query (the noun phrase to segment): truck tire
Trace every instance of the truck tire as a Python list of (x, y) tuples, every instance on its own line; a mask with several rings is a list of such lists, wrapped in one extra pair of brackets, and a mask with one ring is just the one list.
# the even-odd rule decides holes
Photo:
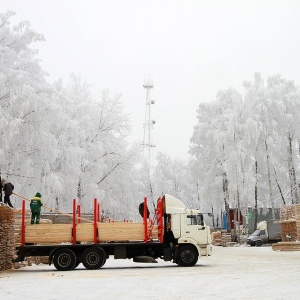
[(61, 249), (60, 249), (54, 254), (53, 261), (55, 268), (60, 271), (67, 271), (72, 270), (75, 268), (77, 261), (75, 253), (72, 250), (65, 248)]
[(105, 251), (101, 248), (95, 247), (90, 247), (85, 250), (82, 255), (82, 262), (86, 269), (92, 270), (100, 268), (105, 264), (106, 260), (106, 255)]
[(261, 247), (263, 243), (261, 242), (263, 241), (258, 240), (256, 243), (257, 248), (258, 247)]
[(182, 245), (178, 250), (176, 259), (176, 263), (180, 266), (186, 267), (190, 266), (194, 266), (197, 263), (198, 259), (198, 253), (197, 249), (193, 246), (189, 245)]

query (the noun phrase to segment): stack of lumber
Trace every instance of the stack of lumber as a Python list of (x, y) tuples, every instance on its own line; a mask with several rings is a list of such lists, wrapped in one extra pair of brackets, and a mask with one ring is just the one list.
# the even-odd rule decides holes
[(296, 204), (295, 207), (295, 215), (296, 219), (297, 235), (297, 240), (300, 241), (300, 204)]
[(297, 241), (298, 237), (296, 222), (296, 206), (294, 205), (285, 205), (281, 207), (280, 213), (281, 233), (282, 237), (282, 241), (285, 242)]
[[(25, 230), (25, 243), (33, 243), (37, 244), (48, 243), (72, 243), (72, 224), (40, 224), (26, 225)], [(143, 223), (115, 222), (113, 223), (97, 223), (98, 234), (97, 238), (98, 242), (110, 242), (133, 241), (144, 241), (144, 227)], [(94, 225), (91, 223), (80, 223), (76, 225), (76, 242), (93, 242), (94, 238)], [(152, 239), (158, 239), (158, 229), (156, 224), (152, 230)], [(150, 224), (148, 230), (150, 233)], [(20, 244), (20, 236), (18, 241)]]
[(222, 231), (222, 245), (223, 247), (227, 247), (231, 241), (231, 233), (227, 233), (227, 231), (223, 230)]
[(297, 231), (296, 220), (282, 220), (284, 221), (280, 221), (281, 225), (281, 231), (282, 241), (285, 242), (293, 241), (297, 241), (297, 235), (298, 237)]
[(281, 207), (280, 212), (280, 218), (281, 222), (283, 220), (295, 220), (295, 206), (293, 205), (285, 205)]
[[(15, 243), (15, 247), (17, 247), (20, 245), (21, 237), (21, 230), (22, 216), (20, 212), (16, 210), (14, 212), (14, 231)], [(31, 215), (30, 210), (26, 210), (25, 213), (25, 226), (26, 226), (30, 225), (31, 219)], [(43, 224), (47, 224), (52, 223), (52, 221), (47, 219), (40, 219), (40, 223)]]
[(300, 251), (300, 203), (295, 205), (283, 206), (280, 213), (281, 221), (280, 219), (282, 234), (282, 242), (277, 243), (272, 245), (272, 249), (275, 251)]
[(212, 244), (218, 246), (222, 246), (222, 236), (221, 231), (215, 231), (217, 232), (212, 232)]
[(277, 251), (300, 251), (300, 242), (279, 242), (277, 243), (272, 245), (272, 250)]
[(222, 246), (224, 247), (231, 246), (231, 235), (229, 232), (228, 234), (226, 230), (222, 230), (220, 231), (212, 232), (212, 244), (218, 246)]
[(0, 271), (11, 269), (13, 266), (12, 260), (14, 255), (15, 248), (14, 239), (14, 214), (12, 209), (5, 205), (1, 203), (0, 206)]

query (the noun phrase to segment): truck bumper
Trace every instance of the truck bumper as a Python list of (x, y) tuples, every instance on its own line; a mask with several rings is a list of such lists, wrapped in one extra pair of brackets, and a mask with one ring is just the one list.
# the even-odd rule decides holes
[(200, 255), (203, 256), (211, 256), (212, 254), (212, 245), (210, 244), (206, 245), (205, 247), (201, 247), (201, 244), (200, 247)]
[(249, 244), (251, 246), (255, 246), (256, 245), (256, 241), (248, 240), (247, 239), (247, 244)]

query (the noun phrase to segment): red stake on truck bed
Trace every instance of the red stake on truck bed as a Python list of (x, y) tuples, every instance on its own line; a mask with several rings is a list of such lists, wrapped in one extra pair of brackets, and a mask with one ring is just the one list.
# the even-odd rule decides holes
[(143, 214), (144, 224), (144, 242), (147, 243), (148, 241), (148, 229), (147, 222), (148, 212), (147, 201), (147, 197), (144, 197), (144, 210)]

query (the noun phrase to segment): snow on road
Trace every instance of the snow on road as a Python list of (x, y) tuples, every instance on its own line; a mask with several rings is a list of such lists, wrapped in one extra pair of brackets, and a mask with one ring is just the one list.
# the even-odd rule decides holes
[(196, 266), (188, 268), (179, 267), (173, 263), (160, 261), (156, 264), (149, 264), (135, 263), (130, 260), (115, 260), (111, 257), (101, 269), (95, 270), (86, 270), (81, 264), (76, 270), (65, 272), (57, 271), (54, 267), (42, 264), (4, 272), (0, 272), (0, 299), (81, 299), (179, 299), (279, 299), (298, 299), (300, 294), (300, 252), (278, 252), (272, 251), (271, 247), (221, 247), (213, 246), (213, 256), (200, 258)]

